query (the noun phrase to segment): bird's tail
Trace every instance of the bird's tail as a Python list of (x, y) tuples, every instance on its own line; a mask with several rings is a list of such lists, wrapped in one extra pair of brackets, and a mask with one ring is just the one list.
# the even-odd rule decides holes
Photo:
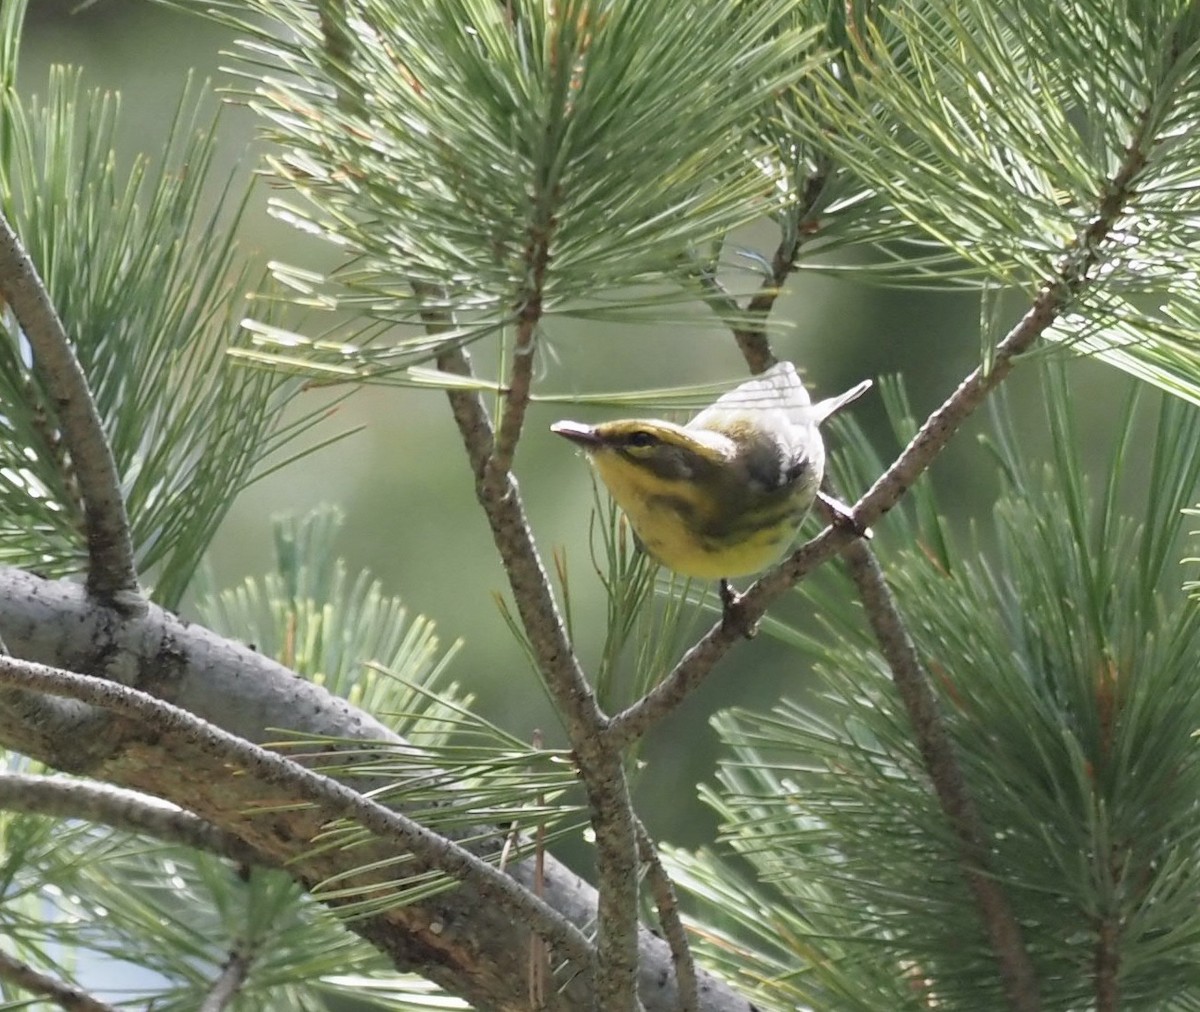
[(868, 379), (861, 382), (842, 394), (818, 402), (810, 408), (812, 419), (819, 424), (864, 394), (872, 385), (872, 381)]

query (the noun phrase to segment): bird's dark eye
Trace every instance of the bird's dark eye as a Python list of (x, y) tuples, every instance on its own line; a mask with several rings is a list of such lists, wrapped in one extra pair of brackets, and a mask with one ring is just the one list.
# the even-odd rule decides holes
[(651, 446), (658, 442), (657, 437), (650, 432), (643, 430), (637, 430), (629, 434), (626, 441), (630, 447), (639, 448), (643, 448)]

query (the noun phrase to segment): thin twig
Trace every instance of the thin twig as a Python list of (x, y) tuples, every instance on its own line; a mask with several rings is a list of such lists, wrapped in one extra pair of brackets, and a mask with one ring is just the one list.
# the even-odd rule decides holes
[(211, 986), (197, 1012), (224, 1012), (239, 995), (248, 977), (253, 955), (244, 944), (239, 942), (231, 949), (219, 975)]
[[(860, 530), (871, 526), (904, 495), (915, 479), (927, 469), (955, 433), (992, 391), (1011, 371), (1018, 355), (1028, 350), (1056, 318), (1066, 296), (1059, 284), (1047, 286), (1024, 317), (998, 344), (989, 369), (976, 368), (922, 426), (904, 450), (851, 509), (852, 521)], [(608, 734), (623, 745), (635, 740), (682, 703), (735, 643), (743, 639), (743, 630), (731, 623), (717, 623), (686, 652), (672, 672), (644, 697), (611, 719)], [(761, 619), (770, 603), (821, 564), (843, 550), (856, 536), (849, 525), (831, 525), (791, 554), (785, 561), (759, 579), (739, 599), (739, 612), (745, 624), (751, 626)]]
[(428, 864), (467, 884), (510, 911), (514, 918), (528, 921), (567, 958), (586, 971), (594, 971), (592, 945), (578, 928), (514, 881), (465, 849), (407, 817), (364, 796), (331, 777), (316, 773), (282, 756), (226, 732), (183, 709), (140, 691), (111, 681), (9, 657), (0, 657), (0, 684), (78, 700), (153, 726), (160, 735), (184, 737), (206, 754), (241, 767), (265, 783), (287, 790), (298, 798), (358, 823), (382, 840), (395, 841)]
[[(1063, 257), (1057, 278), (1046, 284), (1026, 315), (1000, 343), (988, 368), (978, 367), (928, 420), (892, 466), (878, 479), (851, 511), (851, 523), (830, 527), (752, 588), (739, 604), (745, 622), (756, 623), (771, 598), (770, 587), (763, 588), (764, 599), (753, 603), (747, 599), (770, 581), (777, 586), (780, 573), (787, 572), (785, 588), (841, 547), (909, 719), (940, 805), (958, 840), (964, 871), (1001, 970), (1002, 981), (1010, 1006), (1018, 1012), (1036, 1012), (1041, 1006), (1038, 984), (1017, 920), (1004, 893), (989, 872), (990, 852), (986, 830), (974, 807), (935, 696), (872, 550), (850, 534), (853, 529), (863, 530), (894, 505), (932, 461), (963, 421), (1010, 372), (1018, 355), (1034, 343), (1075, 295), (1087, 285), (1100, 259), (1099, 245), (1106, 239), (1131, 194), (1133, 183), (1146, 161), (1144, 146), (1149, 133), (1149, 111), (1143, 113), (1125, 161), (1101, 195), (1096, 216)], [(684, 685), (697, 682), (685, 675), (654, 704), (639, 711), (649, 696), (613, 720), (614, 735), (627, 718), (629, 730), (651, 718), (658, 719), (690, 691)], [(1098, 997), (1115, 1007), (1115, 980), (1102, 935), (1096, 959)], [(738, 339), (751, 370), (758, 372), (771, 357), (769, 345), (750, 349)], [(765, 343), (765, 315), (771, 303), (759, 311)], [(828, 547), (824, 555), (813, 551), (823, 540)], [(740, 630), (717, 627), (728, 638)], [(667, 682), (683, 669), (686, 656)], [(804, 568), (797, 564), (809, 549)], [(703, 678), (703, 663), (694, 672)]]
[[(842, 551), (910, 721), (937, 799), (959, 842), (964, 872), (998, 961), (1005, 990), (1014, 1009), (1033, 1012), (1040, 1008), (1038, 985), (1018, 923), (1002, 889), (989, 874), (989, 853), (986, 831), (974, 807), (936, 699), (872, 550), (862, 540), (853, 540)], [(738, 340), (751, 371), (759, 373), (774, 356), (763, 357), (761, 348), (752, 348)], [(758, 308), (762, 314), (769, 313), (770, 302)]]
[[(750, 587), (738, 600), (740, 623), (718, 623), (689, 650), (672, 671), (651, 692), (611, 720), (608, 733), (615, 741), (627, 745), (675, 709), (710, 672), (717, 661), (757, 623), (773, 600), (856, 538), (855, 530), (865, 530), (898, 503), (909, 487), (927, 470), (961, 426), (1011, 372), (1020, 356), (1032, 347), (1091, 278), (1099, 259), (1099, 248), (1130, 197), (1132, 184), (1145, 161), (1145, 153), (1136, 146), (1100, 201), (1100, 212), (1064, 257), (1058, 276), (1045, 283), (1029, 309), (994, 349), (990, 361), (973, 370), (937, 410), (931, 414), (903, 451), (853, 506), (849, 523), (829, 526)], [(1145, 143), (1142, 131), (1137, 138)]]
[(526, 267), (530, 276), (529, 289), (524, 293), (518, 319), (512, 366), (505, 394), (505, 402), (485, 476), (485, 487), (494, 493), (499, 491), (511, 469), (530, 399), (537, 331), (541, 321), (543, 290), (553, 229), (553, 215), (542, 207), (538, 225), (533, 227), (525, 252)]
[(84, 520), (89, 559), (87, 589), (101, 601), (137, 611), (142, 602), (134, 559), (130, 529), (115, 461), (88, 383), (61, 321), (32, 262), (7, 220), (0, 214), (0, 296), (9, 303), (33, 352), (33, 368), (52, 399), (84, 503)]
[(362, 82), (355, 76), (353, 64), (354, 50), (354, 38), (347, 26), (344, 0), (318, 0), (318, 14), (322, 40), (322, 68), (336, 89), (337, 106), (340, 112), (349, 117), (365, 117), (366, 113)]
[[(874, 552), (863, 540), (852, 540), (842, 552), (906, 711), (938, 801), (959, 842), (964, 873), (998, 961), (1005, 990), (1013, 1009), (1034, 1012), (1041, 1007), (1038, 985), (1019, 924), (1002, 889), (991, 876), (987, 833), (976, 811), (934, 693), (887, 585)], [(761, 372), (762, 347), (755, 349), (755, 354), (739, 341), (751, 372)], [(765, 301), (757, 310), (764, 316), (763, 334), (765, 342), (765, 317), (772, 304)], [(774, 360), (767, 345), (767, 360)]]
[(117, 1012), (115, 1007), (99, 1000), (82, 989), (55, 977), (37, 970), (27, 964), (0, 951), (0, 978), (20, 988), (48, 999), (69, 1012)]
[(515, 345), (512, 367), (505, 390), (505, 404), (489, 457), (483, 481), (484, 487), (490, 495), (501, 494), (507, 476), (511, 473), (514, 455), (521, 433), (530, 398), (533, 370), (535, 323), (522, 320)]
[(769, 603), (856, 538), (854, 530), (866, 530), (897, 503), (916, 479), (930, 466), (955, 433), (1011, 371), (1020, 355), (1032, 348), (1072, 299), (1093, 280), (1094, 271), (1100, 262), (1100, 249), (1133, 195), (1136, 179), (1147, 163), (1147, 151), (1153, 135), (1151, 108), (1143, 109), (1121, 165), (1099, 196), (1096, 214), (1062, 258), (1056, 276), (1046, 281), (1026, 313), (997, 345), (989, 361), (974, 370), (929, 418), (901, 453), (852, 508), (851, 523), (830, 526), (757, 581), (738, 601), (740, 623), (718, 623), (686, 653), (672, 671), (654, 690), (611, 720), (609, 734), (614, 740), (627, 745), (676, 708), (705, 677), (735, 642), (761, 619)]
[(1095, 1012), (1117, 1012), (1120, 1006), (1119, 998), (1120, 928), (1117, 917), (1111, 913), (1102, 917), (1096, 927), (1096, 940), (1094, 957), (1095, 997)]
[(785, 221), (781, 240), (772, 256), (770, 271), (743, 310), (720, 281), (714, 270), (703, 269), (698, 272), (699, 283), (707, 291), (706, 301), (725, 319), (752, 373), (760, 374), (776, 362), (768, 337), (767, 322), (771, 311), (787, 280), (794, 271), (801, 248), (807, 239), (818, 234), (816, 215), (829, 175), (830, 167), (822, 162), (807, 178), (801, 199), (791, 208)]
[(862, 541), (850, 543), (843, 555), (912, 727), (914, 735), (940, 807), (947, 818), (957, 840), (963, 871), (1000, 967), (1002, 983), (1011, 1008), (1017, 1012), (1037, 1012), (1041, 1007), (1038, 983), (1018, 921), (999, 882), (992, 876), (988, 833), (971, 798), (937, 700), (874, 553)]
[(686, 932), (679, 913), (678, 901), (673, 882), (662, 863), (656, 845), (639, 818), (636, 825), (640, 859), (646, 865), (648, 880), (663, 932), (669, 946), (674, 966), (678, 996), (677, 1012), (697, 1012), (699, 1004), (696, 970)]
[(0, 810), (84, 820), (217, 855), (242, 864), (271, 864), (269, 860), (235, 836), (168, 802), (139, 792), (96, 782), (18, 773), (0, 773)]
[[(477, 495), (489, 522), (527, 637), (563, 720), (581, 774), (595, 836), (598, 889), (597, 930), (597, 1000), (600, 1007), (618, 1012), (636, 1007), (637, 941), (637, 851), (632, 804), (619, 748), (609, 744), (604, 735), (608, 722), (571, 646), (528, 522), (517, 484), (511, 473), (498, 474), (489, 462), (504, 458), (492, 451), (495, 444), (491, 423), (479, 394), (471, 391), (449, 390), (447, 394), (476, 477)], [(470, 375), (469, 359), (457, 347), (440, 355), (438, 368), (461, 375)]]
[[(718, 276), (714, 267), (703, 266), (695, 274), (705, 294), (705, 301), (729, 326), (746, 360), (755, 374), (762, 372), (776, 361), (769, 344), (765, 326), (749, 321), (749, 308), (743, 309)], [(772, 303), (782, 291), (772, 277), (766, 277), (763, 281), (758, 294), (750, 302), (769, 292)]]

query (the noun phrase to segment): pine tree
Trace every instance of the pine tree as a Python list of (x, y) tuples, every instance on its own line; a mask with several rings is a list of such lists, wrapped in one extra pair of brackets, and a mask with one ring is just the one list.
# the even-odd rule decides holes
[[(237, 31), (235, 95), (260, 117), (275, 216), (326, 243), (338, 262), (324, 271), (274, 255), (266, 277), (238, 247), (241, 184), (214, 192), (210, 161), (220, 129), (182, 102), (160, 159), (122, 169), (112, 153), (118, 108), (60, 68), (36, 101), (15, 86), (25, 0), (0, 6), (0, 725), (4, 1007), (113, 1008), (83, 986), (96, 958), (152, 972), (121, 1004), (158, 1010), (420, 1008), (663, 1010), (1186, 1009), (1200, 1007), (1200, 927), (1197, 612), (1186, 570), (1187, 518), (1199, 482), (1200, 2), (1178, 0), (887, 0), (881, 3), (708, 0), (172, 0)], [(842, 420), (830, 488), (851, 503), (851, 523), (811, 517), (795, 550), (719, 613), (714, 591), (656, 572), (605, 498), (596, 504), (594, 564), (608, 596), (599, 662), (587, 664), (572, 592), (585, 579), (538, 541), (517, 481), (530, 404), (556, 397), (547, 331), (564, 319), (668, 323), (699, 307), (721, 322), (754, 374), (774, 363), (779, 294), (800, 269), (836, 274), (846, 284), (958, 289), (979, 299), (979, 365), (922, 421), (898, 379), (881, 383), (896, 448)], [(264, 474), (333, 439), (298, 393), (320, 385), (343, 397), (369, 384), (440, 389), (510, 587), (500, 606), (563, 726), (567, 747), (550, 747), (478, 714), (431, 622), (335, 556), (336, 509), (276, 522), (274, 571), (221, 592), (203, 567), (215, 533), (236, 497)], [(758, 625), (821, 675), (821, 698), (714, 714), (726, 759), (700, 796), (721, 820), (721, 836), (697, 851), (657, 844), (630, 798), (640, 749), (705, 681), (729, 676)], [(985, 404), (991, 417), (977, 449), (1002, 484), (992, 508), (963, 533), (947, 521), (927, 470)], [(1076, 421), (1081, 357), (1129, 374), (1099, 481), (1084, 462), (1097, 440)], [(655, 411), (707, 403), (717, 387), (561, 397)], [(1035, 420), (1008, 404), (1001, 385), (1015, 369), (1041, 375)], [(595, 850), (590, 884), (554, 858), (557, 844), (587, 835)], [(778, 236), (767, 254), (739, 248), (737, 230), (766, 220)], [(1030, 424), (1051, 433), (1049, 460), (1026, 448)], [(818, 627), (791, 622), (784, 598), (801, 599)]]

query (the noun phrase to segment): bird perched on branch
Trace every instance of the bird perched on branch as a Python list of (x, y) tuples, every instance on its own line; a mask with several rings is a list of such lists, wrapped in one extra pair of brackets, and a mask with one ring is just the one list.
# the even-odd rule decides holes
[(653, 559), (683, 576), (720, 580), (727, 607), (733, 598), (727, 579), (761, 571), (782, 556), (820, 491), (826, 456), (819, 427), (828, 417), (862, 395), (872, 384), (867, 380), (838, 396), (813, 404), (792, 362), (782, 362), (725, 394), (683, 426), (657, 419), (624, 419), (592, 426), (572, 421), (559, 421), (550, 430), (579, 445), (628, 519), (640, 544)]

